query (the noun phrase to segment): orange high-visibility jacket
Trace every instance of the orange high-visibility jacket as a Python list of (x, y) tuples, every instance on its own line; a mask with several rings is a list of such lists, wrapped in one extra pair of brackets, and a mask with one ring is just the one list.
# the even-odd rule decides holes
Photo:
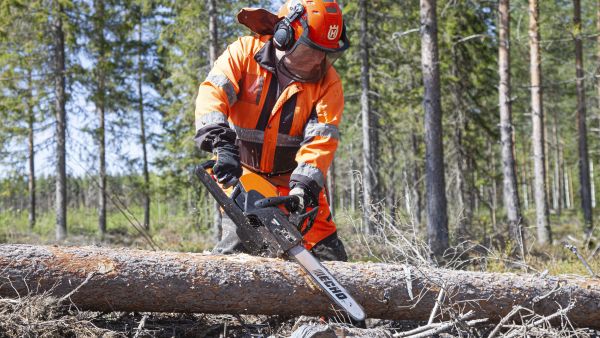
[(277, 79), (273, 75), (273, 60), (269, 60), (270, 48), (274, 48), (269, 36), (246, 36), (238, 39), (220, 56), (206, 79), (200, 86), (196, 104), (195, 116), (197, 133), (196, 140), (202, 140), (204, 132), (213, 126), (227, 124), (236, 132), (240, 151), (241, 162), (252, 170), (269, 175), (291, 173), (291, 180), (305, 183), (316, 195), (323, 188), (327, 171), (332, 161), (338, 144), (339, 134), (338, 127), (341, 121), (344, 103), (342, 85), (338, 74), (332, 67), (319, 83), (292, 82), (278, 95)]

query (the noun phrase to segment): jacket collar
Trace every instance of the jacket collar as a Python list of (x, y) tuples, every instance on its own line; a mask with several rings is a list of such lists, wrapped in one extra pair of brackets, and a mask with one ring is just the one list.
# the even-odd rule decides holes
[(275, 47), (273, 43), (271, 38), (269, 38), (258, 52), (254, 56), (255, 61), (262, 67), (272, 73), (275, 73), (277, 64), (277, 60), (275, 54)]

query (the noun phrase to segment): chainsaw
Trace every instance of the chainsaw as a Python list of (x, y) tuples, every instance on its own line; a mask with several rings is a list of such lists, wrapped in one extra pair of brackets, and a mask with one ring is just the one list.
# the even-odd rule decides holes
[(247, 252), (254, 255), (274, 257), (291, 257), (306, 271), (332, 301), (348, 313), (350, 317), (357, 321), (363, 321), (367, 316), (362, 308), (347, 291), (332, 275), (303, 245), (303, 235), (309, 231), (313, 224), (319, 207), (305, 213), (288, 212), (296, 201), (295, 196), (278, 196), (277, 188), (260, 175), (250, 172), (244, 172), (228, 197), (208, 171), (214, 165), (214, 161), (209, 161), (196, 168), (195, 174), (215, 199), (226, 214), (237, 226), (236, 232)]

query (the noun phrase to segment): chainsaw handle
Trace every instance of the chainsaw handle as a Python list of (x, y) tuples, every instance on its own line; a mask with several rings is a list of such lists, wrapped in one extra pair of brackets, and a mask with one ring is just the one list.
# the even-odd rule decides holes
[(263, 208), (274, 207), (278, 206), (283, 205), (290, 211), (294, 209), (298, 206), (299, 201), (297, 196), (283, 196), (264, 198), (259, 200), (255, 202), (254, 206), (257, 208)]

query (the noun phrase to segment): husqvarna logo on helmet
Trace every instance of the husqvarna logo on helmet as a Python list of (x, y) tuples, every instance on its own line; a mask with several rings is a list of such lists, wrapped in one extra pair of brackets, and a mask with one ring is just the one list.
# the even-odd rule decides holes
[(329, 40), (336, 40), (339, 30), (339, 25), (332, 25), (329, 27), (328, 36), (327, 36)]

